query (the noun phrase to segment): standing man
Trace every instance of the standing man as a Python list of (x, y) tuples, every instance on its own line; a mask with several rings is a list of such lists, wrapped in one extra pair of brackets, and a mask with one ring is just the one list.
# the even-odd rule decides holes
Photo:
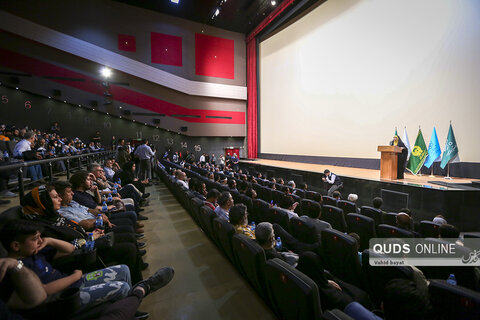
[(333, 192), (343, 186), (343, 184), (340, 178), (330, 171), (331, 170), (326, 169), (324, 172), (325, 177), (321, 179), (328, 184), (328, 190), (327, 194), (328, 196), (332, 196)]
[(140, 144), (135, 151), (134, 155), (138, 157), (140, 161), (139, 166), (139, 180), (141, 181), (148, 180), (152, 178), (151, 171), (151, 160), (150, 160), (155, 154), (152, 150), (148, 145), (148, 140), (143, 138), (141, 146)]

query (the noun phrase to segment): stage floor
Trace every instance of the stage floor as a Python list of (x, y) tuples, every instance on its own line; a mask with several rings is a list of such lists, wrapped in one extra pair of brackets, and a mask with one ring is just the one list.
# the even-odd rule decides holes
[[(480, 182), (478, 179), (469, 179), (453, 177), (452, 179), (446, 179), (442, 176), (437, 176), (431, 177), (428, 175), (416, 176), (410, 173), (405, 172), (404, 179), (400, 180), (382, 179), (380, 177), (380, 170), (345, 167), (317, 164), (313, 164), (265, 159), (258, 159), (254, 160), (241, 160), (242, 163), (249, 163), (258, 165), (262, 165), (281, 168), (307, 171), (321, 173), (327, 168), (332, 172), (340, 176), (383, 182), (393, 183), (413, 186), (437, 189), (442, 190), (466, 190), (466, 187), (458, 187), (451, 184), (469, 184), (473, 182)], [(447, 183), (449, 186), (443, 185), (435, 184), (431, 182)]]

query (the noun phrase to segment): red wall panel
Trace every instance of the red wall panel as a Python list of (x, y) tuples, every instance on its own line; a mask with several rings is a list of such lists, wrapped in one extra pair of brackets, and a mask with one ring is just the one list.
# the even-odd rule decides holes
[(132, 52), (136, 52), (136, 40), (135, 36), (120, 34), (118, 36), (118, 50)]
[(201, 34), (195, 33), (195, 62), (196, 74), (200, 75), (230, 79), (234, 79), (234, 40), (227, 39)]
[(181, 37), (164, 34), (161, 33), (151, 32), (151, 62), (161, 64), (177, 66), (182, 66), (182, 39)]

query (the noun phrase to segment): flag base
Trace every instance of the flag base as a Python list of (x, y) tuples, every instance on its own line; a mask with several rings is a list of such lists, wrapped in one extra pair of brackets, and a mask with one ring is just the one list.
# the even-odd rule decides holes
[(452, 180), (453, 179), (449, 176), (445, 176), (447, 177), (444, 177), (444, 179)]

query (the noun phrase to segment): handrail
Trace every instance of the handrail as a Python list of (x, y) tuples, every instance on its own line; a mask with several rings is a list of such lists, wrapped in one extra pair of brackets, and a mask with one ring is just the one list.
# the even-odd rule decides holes
[(23, 169), (29, 167), (37, 165), (46, 164), (49, 166), (49, 179), (51, 183), (53, 180), (53, 169), (52, 164), (61, 161), (66, 161), (66, 167), (67, 179), (71, 178), (70, 177), (70, 163), (74, 160), (78, 160), (78, 167), (81, 168), (81, 161), (86, 158), (88, 166), (88, 161), (90, 157), (99, 158), (105, 158), (112, 155), (112, 156), (117, 153), (114, 151), (102, 151), (100, 152), (95, 152), (77, 155), (57, 157), (39, 160), (29, 161), (23, 161), (5, 165), (0, 165), (0, 172), (5, 171), (17, 171), (18, 181), (19, 194), (20, 200), (24, 197)]

